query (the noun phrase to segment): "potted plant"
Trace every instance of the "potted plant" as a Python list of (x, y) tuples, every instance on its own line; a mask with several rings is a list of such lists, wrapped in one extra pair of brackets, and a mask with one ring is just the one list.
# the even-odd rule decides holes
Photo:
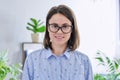
[(28, 26), (26, 27), (28, 31), (29, 30), (33, 32), (31, 35), (32, 39), (32, 42), (39, 42), (39, 33), (45, 32), (46, 27), (43, 25), (42, 26), (43, 22), (42, 23), (40, 19), (38, 20), (34, 18), (30, 18), (30, 21), (32, 21), (27, 23)]
[(99, 63), (99, 65), (101, 65), (105, 68), (107, 73), (103, 74), (104, 73), (98, 73), (94, 75), (94, 80), (120, 80), (120, 59), (114, 58), (115, 59), (111, 59), (102, 52), (99, 50), (98, 51), (96, 54), (97, 54), (95, 58)]
[(20, 73), (22, 73), (22, 69), (21, 71), (22, 65), (20, 63), (16, 64), (12, 64), (10, 65), (8, 64), (8, 60), (7, 56), (8, 52), (7, 50), (3, 51), (0, 51), (0, 80), (5, 80), (8, 74), (10, 74), (10, 76), (9, 80), (20, 80)]

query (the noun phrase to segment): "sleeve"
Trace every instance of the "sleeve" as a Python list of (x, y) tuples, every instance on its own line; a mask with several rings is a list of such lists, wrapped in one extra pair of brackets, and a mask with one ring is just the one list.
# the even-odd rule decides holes
[(87, 59), (85, 63), (86, 69), (85, 75), (87, 75), (85, 77), (87, 78), (84, 80), (93, 80), (93, 75), (92, 66), (89, 58), (87, 56)]
[(22, 80), (33, 80), (33, 67), (32, 58), (31, 60), (29, 55), (26, 59), (23, 70), (22, 76)]

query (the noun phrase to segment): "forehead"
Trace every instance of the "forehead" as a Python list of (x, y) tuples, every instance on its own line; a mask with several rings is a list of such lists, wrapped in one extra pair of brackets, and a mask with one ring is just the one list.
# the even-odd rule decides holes
[(56, 14), (55, 14), (50, 18), (49, 22), (51, 25), (51, 23), (64, 24), (71, 24), (71, 22), (68, 18), (63, 15), (59, 13)]

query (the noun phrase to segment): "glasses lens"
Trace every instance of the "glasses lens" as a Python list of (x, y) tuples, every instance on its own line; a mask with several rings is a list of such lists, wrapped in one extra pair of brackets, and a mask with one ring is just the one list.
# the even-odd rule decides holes
[(71, 28), (73, 28), (69, 25), (63, 25), (62, 28), (61, 28), (63, 33), (67, 33), (71, 32)]
[(50, 31), (56, 33), (57, 32), (59, 28), (57, 24), (49, 24), (49, 27)]

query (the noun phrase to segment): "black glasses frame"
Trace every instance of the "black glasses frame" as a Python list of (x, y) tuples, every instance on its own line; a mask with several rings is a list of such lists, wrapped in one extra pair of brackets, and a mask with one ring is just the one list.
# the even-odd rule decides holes
[(71, 27), (71, 30), (68, 32), (64, 32), (63, 27), (60, 27), (60, 26), (56, 24), (58, 28), (56, 31), (52, 31), (50, 28), (51, 25), (56, 25), (54, 24), (48, 24), (49, 28), (50, 31), (54, 33), (56, 33), (60, 30), (65, 34), (70, 33), (72, 30), (72, 26), (71, 25), (67, 25), (67, 27)]

